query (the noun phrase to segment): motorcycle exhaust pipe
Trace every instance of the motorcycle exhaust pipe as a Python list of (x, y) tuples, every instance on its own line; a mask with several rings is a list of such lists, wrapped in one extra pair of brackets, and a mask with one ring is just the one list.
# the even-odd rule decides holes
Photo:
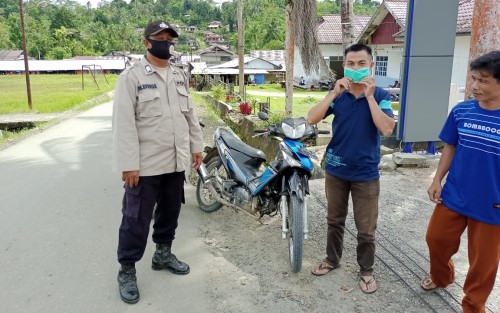
[(203, 183), (205, 184), (212, 178), (209, 174), (205, 166), (206, 165), (202, 163), (197, 170), (197, 172)]

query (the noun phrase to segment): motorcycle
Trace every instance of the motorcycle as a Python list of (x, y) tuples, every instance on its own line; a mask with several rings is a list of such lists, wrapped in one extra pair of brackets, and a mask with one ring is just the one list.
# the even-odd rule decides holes
[[(288, 239), (289, 259), (292, 272), (299, 272), (302, 266), (303, 248), (303, 240), (308, 238), (307, 209), (309, 194), (309, 187), (308, 182), (313, 169), (312, 159), (317, 159), (315, 153), (307, 149), (303, 143), (306, 139), (315, 138), (320, 132), (328, 135), (329, 131), (319, 131), (316, 125), (308, 125), (304, 118), (285, 118), (275, 124), (268, 124), (266, 129), (254, 131), (260, 136), (265, 135), (280, 141), (279, 149), (274, 160), (261, 172), (259, 170), (266, 160), (265, 153), (248, 145), (239, 139), (231, 130), (224, 127), (218, 127), (214, 134), (214, 146), (208, 150), (203, 163), (198, 170), (199, 176), (196, 193), (197, 199), (200, 209), (206, 212), (213, 212), (219, 209), (224, 205), (247, 212), (256, 212), (260, 215), (259, 220), (265, 215), (274, 216), (281, 213), (281, 231), (283, 239)], [(259, 112), (258, 116), (261, 120), (268, 121), (268, 115), (263, 112)]]

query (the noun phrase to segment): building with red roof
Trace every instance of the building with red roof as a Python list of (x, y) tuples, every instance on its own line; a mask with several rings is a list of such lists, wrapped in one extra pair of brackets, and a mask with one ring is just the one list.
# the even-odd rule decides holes
[[(384, 87), (393, 84), (395, 80), (401, 81), (400, 76), (401, 74), (406, 25), (408, 0), (384, 0), (373, 16), (355, 16), (354, 27), (355, 42), (365, 43), (372, 47), (376, 63), (375, 76), (377, 85)], [(460, 0), (457, 20), (453, 67), (451, 83), (460, 86), (465, 85), (469, 54), (472, 18), (474, 7), (474, 0)], [(317, 38), (323, 56), (337, 74), (337, 78), (343, 77), (343, 65), (342, 32), (340, 14), (323, 15), (317, 26)], [(313, 83), (326, 78), (326, 73), (314, 73), (307, 76), (304, 71), (298, 49), (295, 50), (294, 76), (296, 80), (302, 76), (306, 78), (307, 83)]]

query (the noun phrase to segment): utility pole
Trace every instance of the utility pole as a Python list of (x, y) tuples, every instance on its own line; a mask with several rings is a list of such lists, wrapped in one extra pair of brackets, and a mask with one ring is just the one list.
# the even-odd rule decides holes
[(19, 0), (20, 19), (22, 36), (23, 49), (24, 61), (25, 69), (26, 85), (27, 89), (28, 105), (30, 110), (32, 110), (32, 102), (31, 89), (29, 72), (28, 59), (27, 48), (25, 30), (24, 22), (23, 5), (23, 0)]
[(286, 94), (285, 103), (285, 113), (288, 117), (292, 115), (293, 107), (293, 93), (294, 71), (294, 61), (295, 39), (293, 12), (293, 0), (287, 0), (285, 8), (285, 21), (286, 25), (285, 42), (285, 49), (286, 47), (285, 56), (286, 71), (285, 82), (285, 96)]
[[(500, 43), (500, 29), (498, 26), (498, 0), (475, 0), (474, 5), (474, 10), (471, 28), (471, 36), (469, 56), (469, 63), (478, 57), (486, 53), (499, 49)], [(466, 83), (466, 87), (464, 95), (464, 100), (469, 98), (472, 81), (469, 74), (467, 76)]]
[(245, 81), (244, 76), (244, 33), (243, 10), (243, 0), (238, 0), (237, 18), (238, 28), (238, 47), (239, 69), (239, 94), (244, 98), (244, 85)]
[(353, 14), (353, 5), (352, 0), (341, 0), (341, 20), (342, 38), (343, 50), (347, 49), (350, 46), (354, 43), (353, 24), (354, 17)]

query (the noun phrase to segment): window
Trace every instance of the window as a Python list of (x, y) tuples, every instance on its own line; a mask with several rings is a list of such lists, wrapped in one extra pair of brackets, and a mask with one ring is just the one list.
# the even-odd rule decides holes
[(343, 56), (330, 56), (329, 58), (330, 68), (332, 68), (332, 69), (336, 67), (336, 63), (340, 62), (341, 64), (343, 61)]
[(386, 56), (376, 56), (375, 73), (376, 76), (387, 76), (387, 69), (388, 57)]

